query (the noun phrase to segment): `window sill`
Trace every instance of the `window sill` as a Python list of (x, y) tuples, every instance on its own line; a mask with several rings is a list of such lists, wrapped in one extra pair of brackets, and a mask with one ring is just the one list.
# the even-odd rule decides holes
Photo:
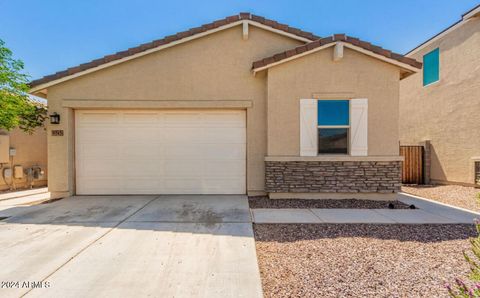
[(405, 157), (401, 156), (361, 156), (339, 155), (321, 155), (319, 156), (313, 156), (309, 157), (305, 156), (266, 156), (264, 161), (403, 161)]
[(427, 85), (423, 85), (423, 89), (424, 88), (436, 85), (440, 83), (441, 81), (440, 79), (436, 81), (428, 84)]

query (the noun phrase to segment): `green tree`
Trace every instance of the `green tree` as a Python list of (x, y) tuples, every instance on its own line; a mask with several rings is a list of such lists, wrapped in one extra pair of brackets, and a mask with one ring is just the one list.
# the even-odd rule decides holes
[(24, 63), (19, 60), (15, 60), (12, 56), (12, 51), (6, 47), (4, 41), (0, 39), (0, 129), (11, 130), (17, 127), (28, 133), (32, 133), (36, 127), (41, 127), (47, 117), (47, 111), (45, 106), (31, 100), (28, 94), (29, 87), (28, 84), (28, 75), (23, 73)]

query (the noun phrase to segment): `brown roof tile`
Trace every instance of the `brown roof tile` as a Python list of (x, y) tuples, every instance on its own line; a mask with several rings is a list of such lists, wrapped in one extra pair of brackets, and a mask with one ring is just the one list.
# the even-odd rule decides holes
[[(314, 49), (337, 41), (342, 41), (357, 46), (375, 53), (398, 61), (420, 69), (422, 64), (414, 59), (403, 56), (367, 42), (359, 40), (358, 38), (346, 36), (345, 34), (335, 34), (333, 36), (322, 38), (286, 51), (274, 55), (257, 61), (253, 62), (252, 69), (257, 69), (282, 60)], [(277, 59), (280, 57), (285, 57), (280, 60)]]
[(347, 39), (348, 37), (348, 42), (354, 45), (359, 46), (360, 42), (360, 40), (358, 38), (354, 37), (352, 37), (348, 36)]
[(346, 40), (346, 35), (344, 34), (334, 34), (333, 39), (336, 41), (342, 41)]
[(286, 57), (290, 57), (296, 55), (296, 50), (294, 49), (290, 49), (292, 50), (289, 50), (285, 52), (286, 56)]
[(312, 40), (318, 39), (319, 37), (312, 34), (313, 33), (303, 31), (299, 29), (290, 27), (284, 24), (245, 12), (243, 12), (238, 15), (229, 16), (223, 19), (219, 20), (172, 35), (167, 36), (163, 38), (131, 48), (125, 51), (118, 52), (74, 67), (69, 68), (64, 71), (58, 72), (30, 82), (30, 87), (34, 87), (45, 83), (59, 79), (66, 76), (75, 74), (85, 70), (99, 66), (103, 64), (117, 60), (163, 45), (210, 30), (241, 20), (249, 20), (263, 24), (279, 30)]
[(284, 59), (288, 57), (287, 56), (285, 52), (281, 53), (280, 53), (273, 56), (273, 57), (275, 61), (279, 61)]

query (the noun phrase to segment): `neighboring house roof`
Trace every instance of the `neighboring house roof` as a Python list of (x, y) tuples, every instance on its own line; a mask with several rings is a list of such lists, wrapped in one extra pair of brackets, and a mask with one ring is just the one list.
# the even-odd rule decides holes
[(32, 102), (46, 106), (47, 104), (47, 100), (43, 98), (29, 94), (29, 98)]
[(347, 36), (344, 34), (335, 34), (335, 35), (317, 40), (271, 56), (257, 61), (253, 62), (252, 67), (253, 71), (256, 72), (263, 70), (272, 66), (280, 64), (326, 48), (335, 45), (339, 43), (355, 50), (360, 50), (360, 51), (373, 56), (378, 56), (384, 60), (410, 70), (415, 71), (421, 68), (422, 64), (414, 59), (406, 57), (400, 54), (395, 53), (354, 37)]
[(300, 40), (306, 42), (312, 41), (321, 38), (309, 32), (308, 32), (259, 16), (248, 13), (240, 13), (240, 14), (232, 16), (206, 24), (172, 35), (147, 43), (110, 55), (73, 67), (58, 72), (54, 74), (45, 76), (41, 78), (30, 82), (30, 88), (39, 89), (35, 87), (84, 72), (112, 62), (122, 60), (126, 58), (135, 56), (142, 53), (148, 54), (153, 49), (163, 47), (166, 45), (173, 44), (182, 40), (190, 40), (189, 38), (215, 32), (232, 27), (231, 25), (236, 25), (246, 21), (250, 24), (258, 26), (267, 29), (272, 29), (278, 32), (282, 32), (289, 36)]
[(456, 29), (464, 24), (469, 20), (475, 17), (480, 17), (480, 4), (463, 14), (461, 19), (440, 32), (424, 42), (419, 45), (405, 54), (406, 56), (414, 54), (420, 50), (427, 46), (432, 42), (442, 37)]

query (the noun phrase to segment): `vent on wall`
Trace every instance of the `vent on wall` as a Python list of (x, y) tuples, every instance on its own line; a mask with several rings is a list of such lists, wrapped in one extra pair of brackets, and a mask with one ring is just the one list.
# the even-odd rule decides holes
[(475, 183), (479, 185), (480, 185), (480, 161), (476, 161), (475, 164)]

